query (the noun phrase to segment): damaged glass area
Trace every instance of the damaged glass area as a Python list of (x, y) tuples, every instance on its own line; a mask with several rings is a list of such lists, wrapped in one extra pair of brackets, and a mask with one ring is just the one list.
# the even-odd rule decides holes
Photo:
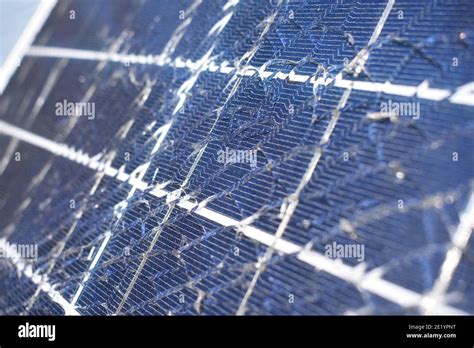
[[(472, 230), (474, 226), (474, 138), (473, 7), (467, 0), (445, 3), (383, 0), (363, 1), (128, 1), (59, 1), (0, 99), (0, 250), (18, 244), (37, 245), (37, 258), (33, 261), (12, 253), (0, 260), (0, 314), (132, 315), (278, 315), (359, 314), (451, 314), (474, 313)], [(57, 115), (57, 106), (80, 105)], [(78, 109), (91, 111), (82, 118)]]

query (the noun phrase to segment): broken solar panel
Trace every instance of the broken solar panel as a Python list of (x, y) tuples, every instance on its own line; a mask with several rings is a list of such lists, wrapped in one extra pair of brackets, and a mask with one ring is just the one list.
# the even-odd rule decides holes
[(474, 175), (473, 70), (473, 5), (468, 1), (246, 1), (108, 1), (58, 1), (0, 99), (0, 247), (3, 251), (22, 244), (38, 246), (37, 259), (26, 259), (13, 252), (0, 259), (0, 314), (67, 315), (281, 315), (474, 313), (473, 262)]

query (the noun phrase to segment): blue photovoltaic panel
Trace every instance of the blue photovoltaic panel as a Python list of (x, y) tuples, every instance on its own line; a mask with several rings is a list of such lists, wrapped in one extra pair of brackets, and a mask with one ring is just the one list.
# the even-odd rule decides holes
[[(161, 315), (296, 315), (474, 313), (472, 234), (474, 223), (473, 23), (474, 9), (470, 1), (400, 0), (341, 1), (257, 0), (205, 1), (59, 0), (0, 99), (0, 247), (4, 252), (22, 244), (39, 247), (36, 260), (11, 253), (0, 259), (0, 314)], [(74, 109), (73, 115), (58, 115), (58, 103), (76, 102), (94, 109)], [(448, 250), (461, 249), (459, 259)]]

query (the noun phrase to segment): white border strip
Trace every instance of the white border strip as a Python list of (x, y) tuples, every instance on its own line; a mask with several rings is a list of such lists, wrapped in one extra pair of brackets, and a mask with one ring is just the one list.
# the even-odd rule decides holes
[[(409, 97), (415, 96), (421, 99), (436, 101), (440, 101), (452, 96), (448, 101), (455, 104), (474, 106), (474, 100), (471, 89), (467, 88), (468, 84), (459, 87), (455, 93), (447, 89), (430, 88), (428, 81), (424, 81), (417, 86), (394, 84), (387, 82), (356, 81), (348, 79), (343, 79), (341, 74), (333, 78), (326, 78), (320, 77), (316, 79), (309, 75), (296, 74), (293, 70), (289, 73), (277, 72), (251, 66), (242, 67), (239, 71), (226, 60), (217, 65), (212, 61), (204, 66), (203, 70), (225, 74), (235, 73), (239, 76), (247, 77), (257, 75), (262, 79), (278, 79), (296, 83), (305, 83), (309, 80), (315, 87), (321, 85), (328, 85), (334, 82), (334, 86), (339, 88)], [(165, 60), (159, 55), (145, 55), (125, 54), (58, 47), (32, 46), (26, 55), (37, 57), (50, 58), (61, 58), (96, 61), (104, 61), (128, 64), (142, 64), (160, 66), (168, 66), (193, 70), (200, 63), (178, 57), (173, 60), (169, 58)], [(358, 56), (353, 60), (362, 66), (368, 56)]]
[(17, 42), (8, 56), (2, 67), (0, 69), (0, 95), (2, 94), (8, 83), (11, 77), (15, 72), (34, 40), (46, 21), (57, 2), (57, 0), (42, 0), (25, 28)]

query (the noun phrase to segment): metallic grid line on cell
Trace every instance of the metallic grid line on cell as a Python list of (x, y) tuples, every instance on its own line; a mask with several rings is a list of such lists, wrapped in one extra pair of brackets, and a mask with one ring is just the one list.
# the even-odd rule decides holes
[[(193, 209), (199, 205), (188, 200), (181, 200), (175, 205), (227, 227), (234, 227), (243, 232), (244, 235), (276, 250), (289, 255), (295, 254), (298, 259), (313, 266), (318, 270), (322, 270), (386, 299), (405, 307), (415, 307), (424, 305), (423, 300), (424, 296), (413, 291), (392, 283), (381, 278), (380, 270), (375, 270), (368, 273), (361, 267), (351, 267), (337, 260), (332, 260), (319, 253), (285, 240), (277, 238), (273, 235), (246, 224), (244, 225), (240, 222), (207, 208)], [(107, 175), (114, 177), (119, 180), (132, 182), (141, 190), (153, 189), (149, 192), (159, 198), (174, 194), (160, 188), (154, 189), (144, 182), (124, 173), (120, 174), (118, 170), (83, 153), (70, 148), (63, 144), (58, 144), (13, 126), (0, 121), (0, 133), (17, 138), (80, 164), (87, 166), (92, 169), (102, 171)], [(435, 313), (458, 314), (465, 313), (458, 309), (438, 302), (431, 310)]]

